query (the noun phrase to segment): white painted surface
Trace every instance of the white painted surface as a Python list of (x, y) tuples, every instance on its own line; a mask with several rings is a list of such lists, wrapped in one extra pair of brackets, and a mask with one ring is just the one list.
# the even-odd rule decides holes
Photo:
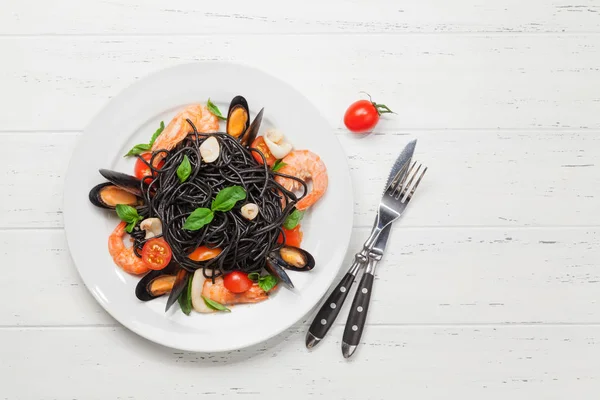
[[(518, 399), (595, 399), (600, 388), (599, 354), (600, 292), (600, 218), (596, 199), (600, 192), (600, 69), (600, 4), (597, 0), (405, 1), (310, 1), (286, 5), (274, 2), (125, 1), (5, 0), (0, 11), (0, 109), (0, 264), (4, 273), (0, 291), (0, 399), (152, 399), (201, 397), (371, 399), (411, 398)], [(83, 127), (107, 100), (136, 79), (167, 66), (205, 59), (230, 60), (256, 66), (291, 83), (320, 106), (349, 157), (356, 197), (352, 250), (356, 250), (368, 233), (384, 172), (407, 139), (418, 137), (417, 156), (431, 168), (410, 210), (392, 233), (390, 250), (379, 268), (368, 325), (360, 351), (347, 363), (340, 354), (343, 317), (327, 339), (312, 353), (304, 349), (303, 340), (309, 318), (271, 341), (240, 352), (217, 354), (178, 353), (150, 344), (122, 328), (95, 303), (79, 279), (67, 251), (62, 228), (62, 186), (68, 160)], [(374, 135), (359, 139), (343, 130), (342, 111), (364, 89), (399, 113), (382, 121)]]

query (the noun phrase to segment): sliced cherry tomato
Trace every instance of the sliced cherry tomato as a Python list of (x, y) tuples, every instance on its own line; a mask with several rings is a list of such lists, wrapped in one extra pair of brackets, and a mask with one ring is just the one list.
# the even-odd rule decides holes
[[(297, 225), (296, 227), (290, 230), (283, 228), (285, 235), (285, 244), (291, 246), (296, 247), (300, 247), (302, 241), (303, 235), (300, 229), (300, 225)], [(283, 238), (281, 234), (280, 234), (278, 239), (278, 243), (283, 243)]]
[[(258, 136), (252, 143), (250, 147), (259, 150), (265, 157), (268, 166), (273, 166), (277, 159), (273, 155), (266, 144), (263, 136)], [(255, 159), (259, 164), (263, 164), (263, 161), (259, 154), (253, 151), (252, 154)]]
[(149, 268), (153, 270), (160, 270), (166, 267), (172, 259), (172, 251), (168, 243), (163, 238), (154, 238), (147, 241), (142, 248), (142, 260), (146, 265)]
[(222, 251), (220, 248), (209, 248), (205, 246), (200, 246), (193, 251), (188, 257), (194, 261), (204, 261), (209, 260), (218, 256)]
[(369, 95), (369, 100), (360, 100), (351, 104), (344, 115), (344, 123), (350, 131), (358, 133), (364, 133), (373, 129), (378, 122), (381, 114), (388, 113), (394, 113), (387, 106), (373, 102)]
[[(134, 169), (134, 173), (136, 177), (140, 180), (147, 176), (152, 176), (152, 172), (150, 168), (141, 160), (137, 158)], [(152, 153), (145, 153), (140, 156), (149, 164), (152, 157)], [(159, 162), (157, 168), (160, 169), (164, 164), (164, 160)]]
[(252, 287), (253, 283), (248, 277), (245, 273), (238, 271), (234, 271), (224, 276), (224, 280), (223, 281), (225, 288), (234, 293), (242, 293), (248, 291)]

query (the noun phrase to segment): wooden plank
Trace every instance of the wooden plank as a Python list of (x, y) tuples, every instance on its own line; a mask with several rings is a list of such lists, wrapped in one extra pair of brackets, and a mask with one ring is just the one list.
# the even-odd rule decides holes
[(304, 330), (292, 329), (263, 344), (237, 352), (209, 354), (180, 352), (152, 344), (123, 329), (0, 329), (0, 371), (3, 377), (3, 395), (9, 399), (27, 397), (33, 398), (106, 399), (163, 399), (169, 396), (176, 399), (218, 398), (239, 395), (251, 399), (274, 399), (283, 397), (291, 399), (393, 399), (401, 393), (408, 398), (445, 399), (449, 393), (462, 399), (542, 399), (587, 398), (598, 389), (600, 374), (600, 349), (596, 342), (600, 332), (598, 326), (514, 327), (397, 327), (373, 326), (365, 335), (364, 344), (349, 362), (342, 358), (340, 348), (341, 327), (333, 328), (330, 338), (311, 354), (304, 347)]
[(59, 0), (40, 2), (33, 0), (5, 0), (3, 8), (10, 11), (0, 13), (0, 34), (212, 34), (235, 33), (302, 33), (381, 32), (389, 33), (422, 32), (599, 32), (600, 24), (597, 15), (600, 8), (594, 0), (532, 0), (525, 2), (517, 0), (503, 0), (492, 2), (484, 0), (453, 1), (450, 7), (445, 0), (425, 0), (417, 2), (395, 2), (376, 0), (367, 3), (339, 0), (325, 2), (313, 0), (289, 4), (284, 7), (276, 5), (262, 6), (258, 3), (239, 0), (217, 3), (182, 0), (166, 4), (159, 0), (136, 0), (124, 2), (93, 0), (84, 3), (71, 0)]
[[(415, 200), (401, 221), (403, 226), (547, 226), (600, 225), (596, 198), (600, 185), (600, 136), (595, 132), (481, 131), (401, 131), (397, 133), (377, 134), (366, 137), (338, 132), (338, 137), (347, 154), (352, 176), (355, 196), (355, 226), (367, 227), (372, 224), (386, 174), (396, 156), (409, 139), (416, 137), (418, 141), (415, 157), (428, 165), (429, 169)], [(78, 137), (77, 133), (55, 134), (41, 133), (0, 133), (0, 146), (8, 150), (0, 161), (0, 227), (9, 228), (34, 227), (62, 227), (62, 197), (64, 177)]]
[[(420, 229), (398, 228), (391, 235), (388, 251), (379, 269), (375, 284), (369, 321), (373, 324), (524, 323), (599, 323), (600, 307), (597, 302), (600, 278), (595, 260), (600, 259), (600, 229)], [(114, 321), (96, 304), (81, 281), (69, 255), (63, 232), (59, 230), (0, 231), (0, 265), (6, 266), (4, 279), (0, 280), (0, 291), (5, 298), (19, 300), (0, 302), (0, 326), (115, 325)], [(342, 267), (343, 273), (349, 267), (354, 252), (358, 250), (368, 235), (368, 228), (354, 229), (349, 252)], [(341, 315), (347, 315), (347, 304)], [(24, 287), (30, 295), (23, 295)], [(47, 308), (50, 297), (52, 308)]]
[[(13, 95), (0, 98), (0, 125), (3, 130), (81, 130), (104, 104), (128, 85), (152, 72), (178, 64), (201, 60), (233, 61), (257, 67), (292, 84), (313, 101), (333, 127), (342, 127), (342, 117), (346, 107), (360, 96), (359, 91), (368, 91), (379, 102), (386, 103), (399, 114), (385, 118), (379, 129), (394, 131), (405, 129), (495, 129), (600, 128), (597, 115), (600, 98), (600, 82), (597, 64), (600, 54), (597, 37), (593, 35), (552, 35), (261, 35), (149, 37), (0, 37), (0, 51), (16, 56), (4, 59), (0, 69), (0, 87)], [(201, 82), (199, 86), (199, 100), (204, 100), (212, 94), (201, 92)]]

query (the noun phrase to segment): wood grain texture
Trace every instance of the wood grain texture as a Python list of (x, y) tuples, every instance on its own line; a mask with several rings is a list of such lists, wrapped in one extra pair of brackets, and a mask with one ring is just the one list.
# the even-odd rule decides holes
[[(416, 229), (399, 227), (392, 232), (387, 254), (378, 268), (368, 322), (372, 324), (413, 324), (492, 323), (503, 324), (526, 323), (600, 323), (600, 306), (597, 301), (600, 288), (600, 273), (596, 268), (600, 253), (600, 229)], [(1, 298), (20, 301), (0, 301), (0, 326), (89, 326), (102, 325), (115, 326), (114, 322), (90, 296), (70, 259), (63, 231), (58, 230), (46, 231), (28, 230), (24, 231), (0, 231), (0, 265), (8, 266), (0, 283)], [(350, 246), (340, 276), (350, 265), (353, 251), (358, 250), (368, 235), (368, 228), (354, 229)], [(343, 324), (348, 310), (343, 308), (338, 324)], [(22, 296), (24, 286), (33, 295)], [(24, 262), (30, 273), (23, 274)], [(36, 251), (30, 251), (33, 242)]]
[[(418, 193), (418, 201), (413, 202), (402, 221), (402, 226), (600, 226), (600, 214), (596, 213), (598, 190), (600, 183), (600, 138), (596, 132), (481, 131), (402, 131), (363, 137), (345, 133), (340, 129), (338, 137), (349, 158), (355, 196), (355, 225), (361, 227), (371, 226), (384, 183), (385, 175), (403, 146), (413, 137), (418, 139), (415, 157), (428, 165), (429, 169)], [(79, 137), (77, 133), (56, 134), (40, 133), (0, 133), (0, 147), (10, 149), (0, 160), (0, 228), (31, 228), (62, 227), (62, 195), (64, 179), (70, 157)]]
[(448, 32), (600, 32), (599, 4), (593, 0), (580, 0), (576, 2), (565, 0), (500, 0), (492, 2), (484, 0), (465, 0), (449, 2), (442, 0), (423, 0), (419, 2), (375, 0), (365, 2), (342, 0), (326, 1), (310, 0), (282, 5), (264, 1), (230, 0), (226, 2), (200, 2), (192, 0), (179, 0), (166, 3), (160, 0), (105, 1), (93, 0), (82, 2), (71, 0), (57, 0), (40, 2), (33, 0), (5, 0), (2, 7), (8, 11), (0, 13), (0, 34), (168, 34), (281, 33), (339, 33), (356, 32), (365, 33)]
[[(163, 399), (167, 398), (330, 399), (417, 399), (595, 399), (600, 388), (599, 305), (600, 215), (597, 211), (600, 169), (600, 3), (595, 0), (471, 0), (373, 1), (342, 0), (297, 2), (284, 5), (270, 1), (126, 0), (4, 0), (0, 8), (0, 88), (0, 149), (0, 266), (0, 399)], [(256, 346), (236, 352), (207, 354), (180, 352), (147, 342), (116, 323), (89, 294), (70, 258), (62, 227), (62, 195), (65, 172), (80, 133), (95, 113), (129, 84), (165, 67), (201, 60), (231, 61), (255, 66), (292, 84), (321, 109), (348, 155), (355, 191), (355, 227), (341, 275), (368, 233), (385, 174), (399, 150), (411, 137), (419, 140), (415, 157), (431, 167), (415, 201), (392, 233), (389, 249), (378, 271), (366, 330), (357, 354), (348, 362), (341, 357), (342, 318), (315, 352), (304, 349), (304, 337), (312, 313), (282, 335)], [(364, 90), (399, 113), (382, 119), (374, 134), (363, 138), (346, 133), (342, 124), (343, 111)]]
[[(600, 81), (597, 77), (600, 46), (597, 35), (442, 35), (366, 35), (260, 35), (141, 37), (52, 37), (0, 38), (0, 52), (14, 55), (3, 61), (0, 85), (6, 93), (18, 93), (18, 96), (3, 96), (0, 100), (0, 126), (2, 130), (81, 130), (109, 99), (133, 82), (148, 74), (173, 65), (200, 60), (224, 60), (256, 66), (296, 87), (315, 104), (333, 127), (342, 127), (342, 118), (346, 107), (360, 96), (359, 91), (369, 91), (377, 101), (387, 104), (399, 114), (385, 119), (378, 128), (382, 131), (433, 129), (548, 129), (553, 128), (600, 129), (600, 122), (596, 116), (600, 108)], [(211, 93), (199, 94), (199, 101), (205, 101)]]
[(394, 328), (373, 326), (367, 331), (355, 359), (348, 362), (341, 357), (340, 346), (341, 327), (333, 328), (331, 337), (310, 354), (303, 346), (303, 330), (292, 329), (265, 343), (239, 352), (208, 354), (179, 352), (154, 345), (120, 328), (97, 329), (0, 329), (0, 372), (8, 386), (3, 386), (2, 393), (5, 398), (59, 399), (162, 399), (166, 397), (181, 399), (241, 397), (251, 399), (279, 398), (283, 395), (289, 399), (392, 399), (401, 391), (406, 398), (447, 399), (449, 393), (458, 398), (499, 400), (540, 398), (554, 400), (568, 398), (593, 399), (598, 387), (600, 365), (599, 326), (511, 327), (426, 327)]

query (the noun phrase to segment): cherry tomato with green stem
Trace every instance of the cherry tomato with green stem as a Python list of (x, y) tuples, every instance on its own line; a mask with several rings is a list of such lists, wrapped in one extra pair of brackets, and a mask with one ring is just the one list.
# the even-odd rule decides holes
[(373, 102), (369, 94), (369, 100), (364, 99), (352, 103), (348, 108), (344, 116), (344, 125), (351, 131), (357, 133), (365, 133), (371, 131), (378, 123), (381, 115), (387, 113), (395, 113), (385, 105)]

